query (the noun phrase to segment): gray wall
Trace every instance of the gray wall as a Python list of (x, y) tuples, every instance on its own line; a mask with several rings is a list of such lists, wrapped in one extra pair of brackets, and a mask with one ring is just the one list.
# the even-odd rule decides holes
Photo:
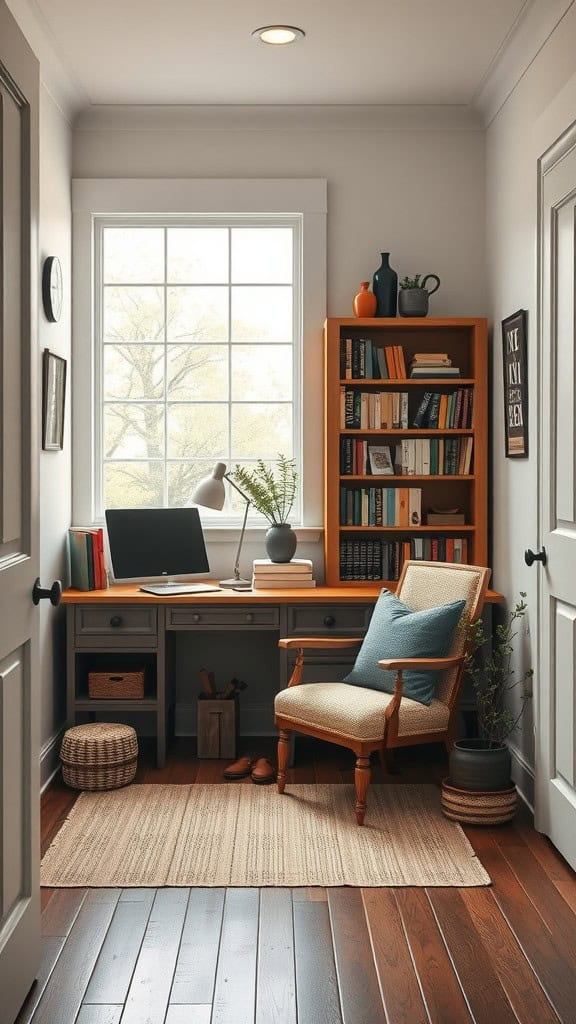
[[(522, 591), (526, 591), (529, 608), (529, 633), (518, 648), (515, 666), (520, 672), (531, 663), (536, 670), (537, 587), (539, 570), (526, 568), (523, 557), (524, 549), (538, 545), (537, 488), (537, 462), (538, 454), (537, 403), (538, 399), (536, 242), (537, 238), (537, 157), (576, 117), (574, 95), (568, 96), (570, 80), (576, 71), (576, 6), (572, 8), (540, 52), (488, 128), (486, 135), (486, 259), (490, 313), (494, 323), (492, 403), (493, 469), (493, 585), (504, 593), (510, 606)], [(529, 458), (514, 460), (504, 458), (503, 388), (500, 320), (522, 307), (528, 310)], [(534, 764), (533, 715), (530, 705), (513, 743), (516, 755), (516, 777), (530, 797)], [(560, 102), (563, 89), (567, 94), (564, 103)], [(534, 685), (537, 697), (538, 680), (535, 676)]]
[[(45, 87), (41, 87), (40, 99), (40, 198), (39, 253), (41, 266), (47, 255), (57, 255), (63, 267), (64, 295), (61, 319), (57, 324), (49, 323), (40, 309), (38, 359), (40, 366), (44, 347), (69, 360), (71, 356), (71, 163), (72, 132), (70, 126)], [(58, 577), (66, 583), (65, 541), (71, 514), (71, 457), (70, 386), (68, 382), (66, 408), (64, 450), (60, 452), (42, 452), (40, 459), (40, 569), (43, 586), (49, 585)], [(64, 609), (55, 611), (47, 601), (39, 605), (40, 629), (42, 779), (43, 784), (57, 763), (58, 739), (65, 714), (64, 657)]]

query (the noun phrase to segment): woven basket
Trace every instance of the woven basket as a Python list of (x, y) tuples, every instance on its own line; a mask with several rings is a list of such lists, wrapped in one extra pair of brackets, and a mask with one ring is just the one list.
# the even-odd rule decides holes
[(442, 785), (442, 809), (445, 816), (460, 823), (486, 825), (492, 825), (504, 823), (513, 819), (517, 809), (517, 792), (515, 786), (499, 791), (476, 791), (459, 789), (451, 785), (449, 779), (445, 779)]
[(128, 784), (134, 779), (137, 767), (138, 745), (135, 730), (128, 725), (104, 723), (92, 723), (73, 727), (67, 730), (63, 738), (60, 754), (63, 778), (66, 784), (76, 789), (96, 791), (118, 788)]
[(144, 670), (138, 670), (127, 672), (88, 672), (88, 693), (90, 699), (144, 699)]

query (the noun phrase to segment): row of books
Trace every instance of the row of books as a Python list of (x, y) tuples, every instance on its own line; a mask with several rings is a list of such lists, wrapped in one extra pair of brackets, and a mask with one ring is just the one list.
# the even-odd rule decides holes
[(268, 559), (254, 559), (253, 564), (252, 589), (289, 589), (312, 588), (316, 586), (316, 582), (313, 578), (313, 562), (308, 559), (293, 559), (289, 562), (281, 563), (273, 562)]
[(407, 429), (409, 416), (408, 409), (408, 392), (364, 392), (341, 385), (340, 390), (340, 429)]
[(468, 560), (468, 547), (466, 538), (449, 537), (440, 536), (433, 538), (414, 538), (402, 541), (346, 540), (341, 541), (339, 567), (341, 581), (372, 581), (398, 580), (403, 562), (408, 559), (466, 564)]
[(471, 471), (474, 439), (470, 436), (463, 438), (404, 438), (400, 444), (389, 446), (372, 445), (365, 440), (344, 435), (340, 440), (340, 475), (429, 475), (433, 476), (452, 475), (468, 475)]
[(105, 589), (107, 585), (107, 577), (104, 553), (103, 528), (69, 528), (68, 533), (68, 542), (70, 577), (71, 587), (84, 591)]
[(456, 378), (460, 376), (460, 368), (452, 365), (452, 362), (447, 353), (416, 353), (410, 363), (410, 378), (428, 378), (433, 377), (452, 378)]
[(340, 341), (340, 379), (406, 379), (406, 366), (402, 346), (398, 345), (379, 346), (368, 338), (347, 338)]
[(421, 525), (422, 507), (422, 488), (383, 488), (379, 487), (359, 488), (341, 487), (340, 496), (340, 526), (408, 527)]
[(425, 392), (413, 420), (413, 426), (418, 428), (449, 429), (466, 429), (472, 427), (473, 396), (472, 389), (462, 387), (449, 394), (444, 394), (432, 392)]

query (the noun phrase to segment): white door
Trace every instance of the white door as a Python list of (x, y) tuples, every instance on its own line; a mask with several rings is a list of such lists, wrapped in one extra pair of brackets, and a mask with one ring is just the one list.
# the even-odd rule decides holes
[(0, 1024), (11, 1024), (36, 976), (39, 960), (39, 745), (38, 724), (39, 690), (37, 654), (38, 611), (32, 603), (32, 589), (38, 569), (38, 429), (36, 371), (39, 355), (37, 350), (38, 82), (38, 64), (3, 1), (0, 0), (0, 589)]
[(547, 152), (540, 162), (540, 214), (541, 412), (540, 505), (541, 537), (547, 561), (540, 569), (540, 644), (536, 754), (536, 827), (547, 834), (570, 864), (576, 869), (576, 356), (576, 298), (575, 283), (576, 209), (576, 125)]

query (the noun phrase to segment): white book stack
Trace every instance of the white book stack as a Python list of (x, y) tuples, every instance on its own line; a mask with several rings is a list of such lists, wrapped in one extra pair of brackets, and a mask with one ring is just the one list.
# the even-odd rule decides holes
[(253, 563), (253, 570), (252, 589), (280, 589), (291, 588), (298, 589), (316, 587), (316, 582), (313, 578), (313, 565), (310, 559), (293, 559), (289, 562), (283, 563), (277, 563), (267, 559), (255, 559)]

